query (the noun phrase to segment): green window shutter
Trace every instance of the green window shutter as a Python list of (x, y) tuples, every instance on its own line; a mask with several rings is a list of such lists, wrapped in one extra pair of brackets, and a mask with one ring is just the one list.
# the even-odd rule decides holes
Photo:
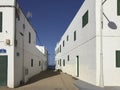
[(117, 15), (120, 15), (120, 0), (117, 0)]
[(2, 32), (2, 12), (0, 12), (0, 32)]
[(31, 33), (29, 31), (29, 45), (31, 42)]
[(76, 31), (74, 31), (74, 41), (76, 41)]
[(61, 58), (60, 60), (60, 67), (61, 65)]
[(60, 53), (61, 51), (61, 44), (60, 46)]
[(63, 66), (65, 66), (65, 60), (63, 60)]
[(82, 27), (84, 27), (88, 22), (88, 11), (83, 15), (82, 20)]
[(116, 67), (120, 67), (120, 51), (116, 51)]
[(31, 67), (33, 67), (33, 59), (31, 59)]

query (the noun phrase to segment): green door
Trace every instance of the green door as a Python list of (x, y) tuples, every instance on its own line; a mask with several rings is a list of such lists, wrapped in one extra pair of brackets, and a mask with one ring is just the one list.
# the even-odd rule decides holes
[(0, 86), (6, 86), (7, 84), (7, 56), (0, 56)]

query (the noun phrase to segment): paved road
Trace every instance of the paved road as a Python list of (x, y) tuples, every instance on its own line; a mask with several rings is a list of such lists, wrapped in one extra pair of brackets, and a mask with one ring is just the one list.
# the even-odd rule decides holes
[(51, 71), (46, 71), (44, 72), (43, 72), (37, 75), (30, 79), (30, 81), (25, 85), (14, 89), (10, 89), (5, 87), (0, 87), (0, 90), (78, 90), (73, 84), (75, 80), (72, 76), (62, 73)]

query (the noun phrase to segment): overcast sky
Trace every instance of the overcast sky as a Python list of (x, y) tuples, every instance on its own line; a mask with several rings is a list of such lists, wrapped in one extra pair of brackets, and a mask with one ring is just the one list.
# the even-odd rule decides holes
[(54, 64), (54, 51), (56, 44), (60, 39), (61, 37), (64, 33), (73, 19), (83, 2), (85, 0), (18, 0), (20, 6), (23, 10), (24, 13), (27, 14), (27, 12), (31, 12), (32, 14), (32, 18), (30, 18), (32, 25), (36, 31), (38, 35), (39, 39), (39, 41), (37, 38), (37, 44), (39, 45), (43, 45), (48, 49), (49, 55), (49, 64)]

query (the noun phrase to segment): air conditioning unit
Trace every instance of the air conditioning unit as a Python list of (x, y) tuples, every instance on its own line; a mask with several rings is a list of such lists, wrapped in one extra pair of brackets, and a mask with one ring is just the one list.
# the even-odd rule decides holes
[(6, 45), (10, 45), (10, 39), (6, 39)]

